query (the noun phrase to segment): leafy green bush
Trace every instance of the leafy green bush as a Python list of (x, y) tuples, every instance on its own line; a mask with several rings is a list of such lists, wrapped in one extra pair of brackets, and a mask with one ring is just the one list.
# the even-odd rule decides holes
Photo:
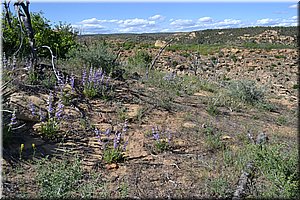
[(240, 149), (236, 152), (230, 151), (223, 155), (226, 162), (225, 164), (233, 163), (237, 171), (241, 171), (249, 161), (253, 162), (257, 170), (256, 173), (256, 178), (261, 180), (255, 183), (256, 190), (257, 196), (265, 198), (297, 198), (299, 191), (299, 187), (298, 154), (296, 148), (291, 148), (284, 144), (273, 144), (265, 145), (261, 147), (259, 145), (251, 144), (246, 144), (244, 148)]
[[(40, 47), (44, 45), (49, 46), (57, 57), (64, 58), (69, 50), (77, 46), (76, 39), (77, 34), (72, 28), (70, 24), (64, 24), (60, 22), (59, 24), (54, 26), (54, 28), (51, 27), (50, 21), (43, 17), (42, 13), (31, 13), (31, 17), (32, 27), (35, 34), (34, 39), (35, 37), (36, 47)], [(21, 43), (20, 36), (20, 28), (18, 24), (17, 16), (10, 13), (9, 14), (12, 20), (12, 27), (10, 27), (4, 17), (4, 13), (2, 16), (3, 28), (3, 51), (9, 56), (16, 52), (19, 47)], [(30, 53), (30, 49), (29, 42), (27, 37), (24, 33), (23, 37), (21, 53), (24, 56), (28, 56)], [(38, 51), (38, 56), (43, 57), (49, 57), (49, 53), (48, 50), (39, 48)]]
[(68, 198), (75, 197), (76, 191), (78, 191), (81, 186), (80, 181), (83, 177), (83, 170), (81, 166), (81, 161), (78, 159), (76, 159), (72, 162), (65, 160), (58, 161), (54, 159), (48, 160), (47, 158), (39, 161), (37, 168), (37, 175), (36, 180), (38, 185), (40, 189), (38, 196), (42, 198)]
[(237, 81), (233, 81), (229, 82), (228, 91), (229, 89), (229, 95), (246, 103), (253, 104), (251, 105), (264, 101), (264, 92), (262, 88), (257, 87), (254, 81), (246, 80), (239, 80)]
[(85, 66), (97, 68), (101, 68), (108, 74), (114, 72), (115, 66), (113, 62), (114, 61), (116, 56), (112, 53), (110, 51), (108, 45), (104, 42), (102, 41), (95, 44), (93, 44), (87, 47), (88, 46), (82, 46), (71, 50), (68, 55), (69, 61), (75, 63), (78, 68), (82, 68), (82, 66)]
[(150, 55), (145, 51), (144, 50), (140, 50), (134, 53), (136, 54), (131, 58), (129, 58), (129, 61), (128, 59), (130, 65), (134, 65), (134, 66), (142, 68), (146, 68), (150, 63), (152, 59)]
[(134, 48), (136, 44), (135, 43), (131, 41), (128, 41), (123, 44), (123, 49), (125, 50), (129, 50)]

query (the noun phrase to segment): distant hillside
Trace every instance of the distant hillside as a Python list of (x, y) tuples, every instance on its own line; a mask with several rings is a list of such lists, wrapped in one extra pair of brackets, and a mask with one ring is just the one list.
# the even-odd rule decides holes
[(279, 42), (279, 37), (283, 41), (282, 43), (290, 45), (291, 43), (296, 45), (297, 35), (297, 27), (249, 27), (245, 28), (240, 28), (218, 29), (212, 29), (197, 31), (190, 32), (164, 33), (155, 33), (133, 34), (106, 34), (90, 35), (78, 36), (82, 39), (90, 38), (94, 39), (117, 40), (123, 41), (128, 40), (133, 42), (144, 43), (150, 43), (154, 44), (155, 40), (168, 40), (172, 38), (178, 39), (174, 43), (185, 44), (240, 44), (246, 42), (260, 42), (260, 37), (266, 37), (261, 40), (266, 40), (265, 42), (275, 43)]
[(199, 31), (194, 31), (195, 35), (194, 39), (190, 37), (183, 40), (183, 42), (189, 43), (206, 44), (234, 44), (238, 43), (243, 42), (241, 38), (242, 37), (246, 35), (250, 38), (261, 34), (269, 30), (271, 30), (275, 31), (281, 36), (288, 36), (292, 37), (296, 39), (297, 31), (297, 27), (250, 27), (246, 28), (242, 28), (220, 29), (214, 29)]

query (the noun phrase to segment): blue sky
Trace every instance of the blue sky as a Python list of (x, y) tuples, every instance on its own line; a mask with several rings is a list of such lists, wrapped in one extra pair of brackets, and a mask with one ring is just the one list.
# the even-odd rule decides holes
[(45, 17), (50, 20), (52, 24), (58, 23), (60, 21), (69, 23), (83, 34), (106, 33), (137, 33), (160, 32), (175, 32), (222, 28), (229, 28), (255, 26), (296, 26), (298, 17), (297, 8), (297, 1), (279, 2), (215, 2), (211, 3), (207, 2), (191, 2), (187, 3), (183, 2), (153, 2), (141, 3), (137, 2), (117, 3), (102, 2), (100, 1), (84, 3), (85, 2), (63, 2), (65, 3), (49, 2), (44, 3), (32, 1), (30, 5), (31, 12), (37, 12), (42, 11)]

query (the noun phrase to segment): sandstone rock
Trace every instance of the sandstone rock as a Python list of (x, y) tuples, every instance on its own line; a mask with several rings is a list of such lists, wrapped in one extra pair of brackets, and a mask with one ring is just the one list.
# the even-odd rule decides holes
[(198, 126), (194, 123), (190, 122), (185, 122), (182, 126), (185, 128), (194, 128)]
[(165, 46), (167, 42), (165, 41), (160, 40), (156, 40), (155, 45), (155, 47), (159, 47), (160, 48)]
[[(28, 121), (37, 122), (39, 121), (39, 117), (37, 114), (40, 108), (43, 109), (47, 108), (46, 107), (46, 103), (44, 99), (46, 99), (44, 97), (40, 97), (32, 95), (30, 95), (30, 96), (23, 92), (18, 92), (20, 93), (15, 93), (11, 95), (9, 104), (11, 108), (16, 110), (16, 118), (20, 120)], [(35, 114), (34, 116), (30, 110), (30, 103), (32, 103), (34, 105), (35, 109)]]

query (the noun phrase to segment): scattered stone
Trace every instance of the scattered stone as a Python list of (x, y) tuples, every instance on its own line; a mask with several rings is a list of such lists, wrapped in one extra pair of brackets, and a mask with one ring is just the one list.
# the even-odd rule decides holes
[(194, 128), (198, 126), (194, 123), (190, 122), (185, 122), (182, 126), (185, 128)]

